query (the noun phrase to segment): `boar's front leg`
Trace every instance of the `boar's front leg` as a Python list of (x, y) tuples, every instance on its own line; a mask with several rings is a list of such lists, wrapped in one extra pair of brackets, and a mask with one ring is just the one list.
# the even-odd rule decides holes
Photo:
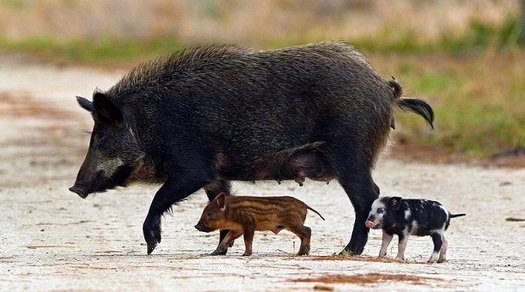
[(181, 167), (176, 169), (183, 169), (186, 171), (170, 174), (167, 180), (157, 192), (151, 204), (147, 215), (143, 225), (143, 232), (145, 240), (147, 244), (147, 253), (150, 254), (155, 248), (157, 244), (161, 242), (161, 215), (165, 212), (175, 203), (187, 197), (201, 188), (213, 179), (213, 171), (207, 172), (202, 170), (206, 168), (194, 169)]
[(212, 252), (211, 255), (225, 255), (229, 246), (231, 242), (243, 234), (243, 230), (230, 230), (228, 231), (227, 231), (226, 235), (222, 241), (220, 242), (215, 251)]

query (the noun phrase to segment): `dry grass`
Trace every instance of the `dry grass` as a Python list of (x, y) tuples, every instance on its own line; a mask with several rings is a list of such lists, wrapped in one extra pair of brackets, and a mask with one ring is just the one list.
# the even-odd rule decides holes
[[(179, 1), (159, 0), (146, 1), (136, 0), (89, 1), (75, 0), (44, 0), (38, 1), (0, 0), (0, 50), (32, 52), (54, 62), (81, 62), (104, 66), (128, 67), (133, 63), (195, 43), (228, 42), (264, 48), (329, 39), (345, 39), (354, 43), (370, 57), (373, 65), (384, 77), (395, 76), (403, 85), (406, 96), (418, 96), (430, 102), (436, 111), (436, 132), (429, 131), (420, 117), (400, 112), (396, 113), (397, 127), (394, 133), (398, 146), (394, 151), (423, 157), (436, 156), (457, 159), (457, 155), (471, 158), (489, 157), (494, 154), (525, 145), (525, 110), (523, 106), (525, 87), (525, 57), (523, 49), (516, 45), (516, 34), (505, 30), (505, 24), (510, 19), (516, 19), (519, 9), (518, 1), (479, 0), (467, 1), (456, 0), (430, 1), (406, 0), (393, 1), (375, 0), (280, 0), (254, 1), (232, 0), (183, 0)], [(413, 149), (425, 149), (423, 155)]]
[(395, 132), (398, 144), (421, 142), (442, 149), (447, 153), (467, 153), (475, 156), (493, 154), (525, 144), (525, 110), (523, 106), (525, 87), (525, 56), (522, 51), (506, 51), (495, 54), (490, 51), (469, 55), (449, 55), (435, 54), (431, 56), (425, 55), (372, 55), (371, 59), (383, 76), (395, 75), (404, 87), (405, 95), (422, 97), (432, 104), (436, 113), (435, 132), (428, 131), (420, 117), (400, 112), (395, 115), (399, 125)]
[(337, 38), (352, 39), (381, 34), (385, 37), (395, 37), (398, 32), (408, 32), (415, 41), (427, 41), (440, 37), (443, 33), (461, 35), (467, 30), (472, 20), (482, 20), (486, 23), (501, 23), (509, 14), (515, 15), (518, 10), (518, 1), (475, 0), (471, 1), (450, 0), (434, 1), (400, 0), (396, 1), (374, 0), (278, 0), (256, 1), (232, 0), (183, 0), (179, 1), (161, 0), (144, 1), (140, 0), (87, 1), (79, 0), (43, 0), (39, 1), (1, 0), (0, 5), (0, 34), (12, 38), (40, 37), (73, 38), (102, 38), (147, 39), (170, 36), (188, 42), (233, 42), (248, 45), (255, 45), (278, 39), (298, 41)]
[(330, 284), (355, 284), (359, 285), (376, 284), (392, 282), (403, 282), (415, 285), (422, 285), (442, 281), (441, 279), (408, 275), (398, 274), (374, 273), (368, 273), (364, 274), (357, 274), (353, 275), (339, 274), (324, 275), (319, 277), (296, 279), (295, 282), (310, 282)]

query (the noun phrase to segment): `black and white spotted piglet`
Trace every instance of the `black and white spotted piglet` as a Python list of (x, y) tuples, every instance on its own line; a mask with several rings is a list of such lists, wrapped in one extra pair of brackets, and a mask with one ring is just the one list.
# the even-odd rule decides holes
[(434, 244), (434, 249), (428, 263), (441, 262), (445, 262), (448, 243), (444, 233), (449, 226), (450, 218), (465, 216), (465, 214), (452, 214), (438, 202), (429, 200), (417, 199), (403, 199), (400, 197), (380, 197), (373, 202), (368, 218), (365, 223), (366, 226), (373, 229), (383, 229), (382, 244), (379, 254), (379, 258), (385, 256), (387, 252), (387, 248), (391, 241), (395, 233), (399, 238), (397, 259), (404, 260), (404, 253), (409, 235), (423, 236), (430, 235)]

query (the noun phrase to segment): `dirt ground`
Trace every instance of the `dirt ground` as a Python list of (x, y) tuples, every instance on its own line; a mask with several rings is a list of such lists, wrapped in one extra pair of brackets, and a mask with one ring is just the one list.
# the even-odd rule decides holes
[(163, 222), (163, 241), (149, 257), (142, 236), (142, 223), (157, 186), (137, 186), (90, 196), (84, 200), (69, 191), (85, 153), (92, 124), (89, 115), (76, 105), (74, 95), (90, 96), (95, 87), (106, 89), (118, 79), (123, 72), (106, 72), (89, 69), (61, 67), (29, 63), (13, 58), (0, 60), (0, 196), (0, 290), (172, 290), (199, 291), (242, 290), (455, 290), (479, 290), (522, 291), (525, 287), (525, 222), (507, 220), (525, 218), (525, 168), (511, 169), (449, 164), (424, 164), (385, 158), (380, 160), (373, 176), (384, 194), (439, 200), (454, 213), (467, 213), (466, 217), (453, 219), (447, 234), (449, 241), (448, 261), (441, 264), (425, 264), (433, 248), (430, 237), (410, 238), (406, 253), (408, 260), (404, 263), (393, 261), (398, 246), (393, 243), (387, 259), (377, 260), (382, 232), (373, 229), (363, 255), (356, 257), (335, 256), (348, 242), (353, 222), (353, 210), (348, 199), (337, 183), (326, 184), (307, 182), (303, 188), (294, 183), (236, 183), (233, 188), (241, 195), (292, 195), (304, 201), (319, 211), (326, 221), (309, 212), (306, 224), (312, 228), (311, 256), (295, 257), (300, 242), (286, 230), (277, 235), (270, 233), (256, 233), (254, 241), (254, 256), (242, 257), (244, 246), (242, 240), (238, 240), (227, 256), (208, 256), (218, 242), (218, 233), (206, 234), (198, 232), (194, 227), (206, 202), (205, 195), (201, 191), (173, 208), (173, 215), (165, 216)]

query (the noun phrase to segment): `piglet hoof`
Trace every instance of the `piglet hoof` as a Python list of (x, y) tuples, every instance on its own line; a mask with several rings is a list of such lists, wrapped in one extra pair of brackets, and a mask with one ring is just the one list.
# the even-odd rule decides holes
[(396, 257), (396, 259), (395, 259), (397, 262), (404, 263), (406, 262), (405, 258)]
[(221, 249), (217, 248), (216, 250), (209, 254), (212, 255), (226, 255), (227, 253), (227, 249)]
[(253, 254), (250, 252), (246, 252), (241, 256), (250, 256)]
[(296, 254), (299, 256), (309, 255), (310, 248), (309, 247), (304, 249), (298, 250), (300, 251)]

